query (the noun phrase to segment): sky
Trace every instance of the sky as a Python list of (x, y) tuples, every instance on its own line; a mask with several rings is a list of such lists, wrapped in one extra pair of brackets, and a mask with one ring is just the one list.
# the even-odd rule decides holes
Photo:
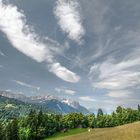
[(52, 95), (78, 101), (87, 108), (94, 109), (102, 108), (108, 112), (115, 109), (119, 105), (126, 107), (131, 107), (135, 108), (140, 102), (140, 21), (140, 0), (84, 0), (4, 0), (0, 0), (0, 89), (17, 93), (21, 93), (29, 96)]

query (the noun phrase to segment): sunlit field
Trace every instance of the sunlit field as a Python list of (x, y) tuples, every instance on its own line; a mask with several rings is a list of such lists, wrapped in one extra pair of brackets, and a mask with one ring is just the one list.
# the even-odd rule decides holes
[[(85, 132), (74, 135), (73, 133), (73, 135), (69, 135), (69, 132), (65, 133), (65, 135), (64, 137), (62, 134), (56, 136), (58, 137), (53, 137), (47, 140), (140, 140), (140, 122), (136, 122), (136, 123), (129, 124), (121, 126), (110, 128), (105, 128), (91, 129), (91, 130), (89, 133), (88, 130)], [(66, 135), (67, 133), (68, 135), (67, 137)]]

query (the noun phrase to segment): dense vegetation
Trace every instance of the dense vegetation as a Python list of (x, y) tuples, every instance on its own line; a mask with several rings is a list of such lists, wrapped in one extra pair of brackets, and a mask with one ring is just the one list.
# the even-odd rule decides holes
[(94, 128), (98, 128), (111, 127), (129, 123), (140, 120), (140, 109), (139, 105), (137, 110), (136, 110), (129, 108), (126, 109), (119, 106), (120, 107), (117, 107), (116, 111), (109, 115), (103, 113), (102, 109), (99, 109), (97, 115), (95, 116), (94, 114), (84, 115), (81, 113), (72, 113), (65, 115), (51, 114), (43, 113), (41, 110), (38, 114), (35, 110), (31, 110), (28, 116), (21, 118), (17, 118), (10, 120), (6, 120), (0, 123), (0, 138), (3, 140), (37, 140), (42, 139), (46, 137), (48, 137), (58, 132), (64, 132), (68, 130), (68, 129), (79, 128), (87, 128), (89, 127)]

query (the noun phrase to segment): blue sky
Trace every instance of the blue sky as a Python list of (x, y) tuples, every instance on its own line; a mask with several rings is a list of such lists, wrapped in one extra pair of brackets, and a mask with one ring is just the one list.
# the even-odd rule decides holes
[(0, 0), (0, 89), (24, 94), (30, 96), (46, 95), (49, 94), (65, 98), (73, 99), (78, 101), (83, 105), (87, 107), (96, 109), (100, 107), (108, 111), (109, 111), (120, 105), (127, 107), (136, 107), (140, 102), (140, 45), (140, 0), (111, 0), (113, 1), (105, 0), (40, 0), (36, 1), (32, 0)]

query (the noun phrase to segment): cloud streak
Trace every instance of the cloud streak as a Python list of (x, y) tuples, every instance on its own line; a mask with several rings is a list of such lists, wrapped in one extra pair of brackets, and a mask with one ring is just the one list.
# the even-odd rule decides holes
[(64, 67), (59, 64), (61, 63), (53, 63), (55, 64), (51, 65), (50, 72), (54, 73), (57, 77), (61, 78), (66, 81), (68, 82), (77, 83), (80, 79), (80, 77), (74, 73)]
[(129, 91), (123, 90), (120, 90), (116, 91), (112, 91), (107, 94), (107, 96), (115, 98), (120, 98), (120, 99), (124, 98), (128, 98), (133, 94)]
[(93, 102), (97, 100), (93, 99), (89, 96), (82, 96), (78, 98), (80, 99), (80, 100), (88, 102)]
[(120, 90), (128, 88), (136, 87), (136, 86), (140, 85), (140, 79), (139, 81), (140, 76), (140, 72), (137, 69), (138, 66), (140, 65), (139, 62), (140, 61), (139, 58), (135, 58), (135, 59), (132, 60), (132, 59), (125, 61), (124, 61), (117, 63), (113, 60), (109, 60), (102, 63), (95, 67), (95, 66), (91, 68), (92, 74), (98, 75), (98, 82), (94, 82), (93, 85), (93, 86), (97, 88), (101, 88), (113, 90)]
[(40, 87), (34, 86), (21, 81), (17, 80), (12, 80), (12, 81), (21, 86), (28, 87), (26, 88), (31, 88), (36, 90), (40, 90)]
[(1, 50), (0, 51), (0, 55), (2, 56), (6, 56)]
[(9, 4), (7, 5), (3, 4), (3, 2), (4, 1), (0, 0), (0, 31), (4, 32), (7, 36), (8, 40), (10, 41), (14, 48), (15, 48), (27, 56), (31, 58), (40, 63), (42, 62), (46, 62), (49, 66), (48, 68), (50, 68), (49, 71), (50, 71), (56, 75), (56, 76), (65, 81), (75, 83), (79, 81), (80, 79), (78, 75), (73, 72), (72, 72), (63, 66), (61, 66), (61, 64), (56, 62), (55, 58), (54, 60), (55, 51), (51, 50), (50, 47), (51, 45), (54, 49), (54, 46), (60, 46), (59, 43), (48, 38), (47, 39), (47, 43), (45, 44), (41, 42), (40, 43), (39, 37), (35, 32), (30, 30), (30, 28), (26, 23), (26, 18), (23, 12), (22, 12), (15, 6)]
[[(105, 94), (107, 91), (107, 96), (110, 97), (117, 99), (122, 98), (127, 98), (132, 97), (131, 95), (133, 94), (133, 99), (134, 99), (138, 96), (134, 93), (136, 93), (140, 86), (140, 59), (139, 55), (140, 53), (139, 45), (140, 41), (140, 31), (127, 31), (127, 35), (126, 33), (124, 33), (110, 44), (107, 48), (106, 52), (111, 50), (109, 49), (115, 50), (117, 47), (119, 51), (114, 53), (108, 53), (108, 56), (104, 57), (106, 58), (100, 62), (96, 63), (92, 66), (90, 68), (89, 77), (92, 82), (93, 89), (94, 88), (101, 89), (105, 90)], [(124, 52), (125, 50), (126, 54), (120, 55), (121, 51)], [(128, 100), (126, 100), (126, 105), (128, 102)], [(131, 48), (133, 45), (133, 49)]]
[(79, 43), (81, 43), (82, 39), (85, 34), (85, 30), (82, 24), (82, 21), (79, 10), (79, 3), (75, 0), (76, 1), (72, 0), (71, 1), (65, 0), (59, 0), (56, 2), (56, 6), (54, 10), (54, 13), (58, 21), (58, 23), (63, 32), (67, 33), (69, 38)]
[(61, 87), (59, 88), (55, 88), (55, 91), (59, 92), (57, 93), (62, 93), (70, 95), (75, 95), (76, 91), (69, 89), (65, 87)]

